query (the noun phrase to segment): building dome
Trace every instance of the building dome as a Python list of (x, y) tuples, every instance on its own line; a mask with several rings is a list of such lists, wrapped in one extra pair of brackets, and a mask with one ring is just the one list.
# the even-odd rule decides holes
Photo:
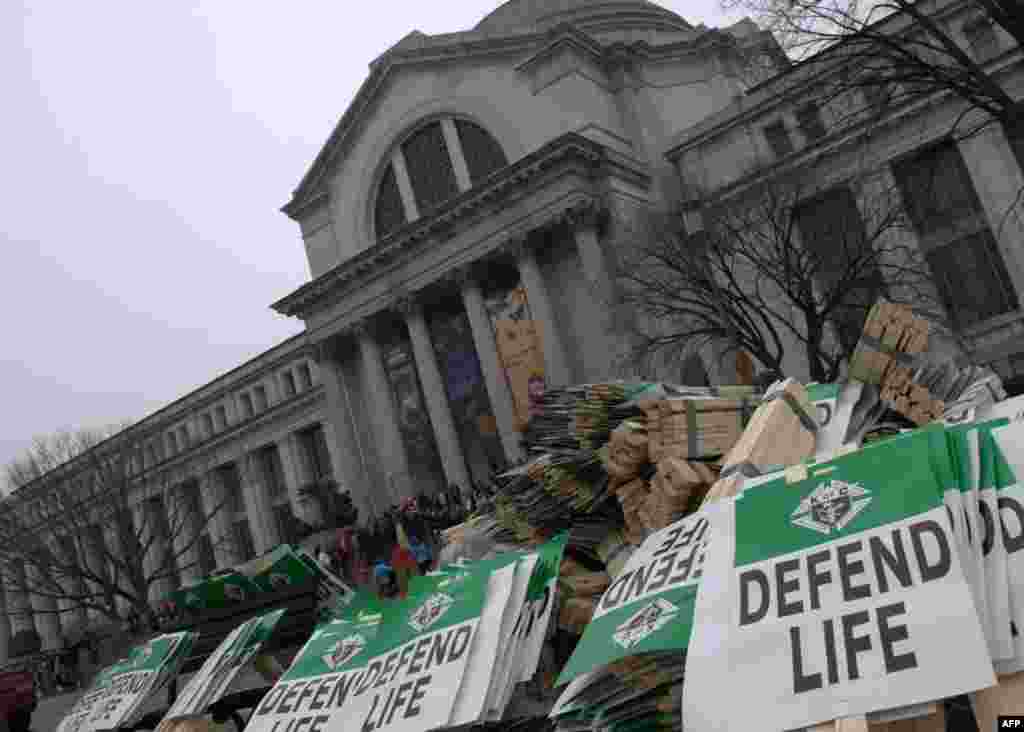
[(486, 16), (473, 30), (502, 35), (514, 32), (543, 31), (566, 21), (583, 29), (593, 26), (602, 26), (615, 19), (620, 23), (627, 20), (632, 24), (640, 24), (653, 30), (684, 31), (693, 28), (686, 21), (674, 13), (645, 0), (510, 0)]

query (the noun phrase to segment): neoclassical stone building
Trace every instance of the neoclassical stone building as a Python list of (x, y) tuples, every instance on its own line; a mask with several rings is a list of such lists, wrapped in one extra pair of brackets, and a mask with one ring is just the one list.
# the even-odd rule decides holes
[[(208, 504), (231, 494), (233, 511), (203, 529), (212, 539), (231, 537), (220, 557), (205, 549), (204, 568), (227, 565), (286, 541), (290, 513), (316, 524), (315, 506), (299, 500), (301, 487), (326, 476), (337, 479), (367, 519), (407, 496), (454, 485), (464, 490), (520, 454), (516, 429), (528, 415), (526, 393), (539, 383), (555, 386), (625, 376), (632, 315), (613, 307), (619, 253), (646, 233), (647, 214), (692, 204), (695, 190), (722, 202), (776, 176), (799, 174), (816, 180), (824, 201), (845, 217), (857, 217), (864, 184), (843, 188), (853, 169), (851, 146), (873, 162), (876, 180), (913, 179), (915, 156), (941, 162), (961, 221), (957, 228), (920, 226), (914, 237), (926, 251), (947, 302), (985, 298), (968, 324), (979, 358), (1014, 376), (1024, 326), (1017, 294), (1024, 286), (1024, 224), (1004, 214), (1023, 185), (1021, 144), (996, 129), (961, 144), (943, 142), (956, 102), (939, 99), (919, 108), (888, 110), (871, 136), (835, 122), (802, 91), (804, 67), (790, 68), (774, 40), (747, 20), (722, 31), (694, 25), (645, 0), (511, 0), (466, 31), (430, 36), (414, 31), (372, 63), (368, 77), (283, 210), (300, 226), (312, 279), (271, 306), (304, 322), (305, 331), (128, 429), (120, 438), (138, 447), (140, 488), (162, 476)], [(995, 68), (1016, 98), (1024, 97), (1020, 55), (999, 35), (963, 32), (964, 47)], [(12, 593), (0, 629), (0, 661), (12, 625), (35, 622), (47, 646), (58, 644), (59, 621), (51, 608)], [(729, 382), (736, 378), (734, 365), (707, 355), (658, 375), (672, 380)], [(74, 464), (18, 492), (25, 499), (75, 475)], [(973, 22), (954, 1), (940, 15), (959, 32)], [(957, 280), (956, 260), (979, 251)], [(805, 379), (805, 367), (794, 358), (789, 373)], [(907, 203), (928, 214), (926, 202)]]

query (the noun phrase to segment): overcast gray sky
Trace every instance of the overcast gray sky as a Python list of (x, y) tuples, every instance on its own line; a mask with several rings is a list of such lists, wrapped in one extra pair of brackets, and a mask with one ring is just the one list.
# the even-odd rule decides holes
[[(302, 329), (300, 323), (274, 314), (268, 305), (308, 280), (308, 271), (297, 227), (279, 211), (364, 78), (370, 61), (411, 30), (438, 33), (470, 28), (499, 3), (495, 0), (399, 1), (293, 0), (289, 2), (92, 0), (5, 0), (0, 3), (0, 221), (2, 342), (0, 351), (0, 465), (24, 450), (33, 435), (142, 417)], [(727, 25), (716, 0), (662, 1), (695, 25)]]

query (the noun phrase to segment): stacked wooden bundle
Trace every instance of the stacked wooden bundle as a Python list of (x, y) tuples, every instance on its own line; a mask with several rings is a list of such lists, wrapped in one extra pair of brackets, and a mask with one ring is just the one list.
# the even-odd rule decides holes
[(613, 482), (626, 482), (638, 476), (649, 461), (648, 437), (646, 427), (641, 423), (634, 421), (628, 421), (618, 426), (611, 434), (607, 449), (606, 469)]
[(646, 533), (661, 529), (677, 520), (694, 508), (716, 479), (716, 474), (708, 465), (699, 461), (688, 461), (671, 457), (660, 460), (650, 481), (638, 477), (615, 486), (614, 490), (622, 508), (625, 524), (627, 540), (633, 544), (641, 543)]
[(911, 373), (915, 363), (914, 357), (924, 353), (928, 346), (929, 326), (928, 322), (915, 316), (907, 307), (881, 301), (873, 306), (865, 323), (864, 330), (849, 366), (850, 377), (866, 383), (875, 384), (883, 388), (890, 379), (909, 369)]
[(743, 434), (724, 459), (721, 477), (706, 495), (705, 502), (737, 494), (745, 478), (758, 475), (778, 466), (789, 466), (814, 455), (816, 424), (812, 416), (813, 412), (805, 387), (795, 380), (788, 379), (775, 385), (769, 389)]
[(592, 618), (601, 595), (610, 586), (611, 578), (606, 572), (589, 570), (571, 557), (564, 557), (561, 563), (558, 580), (561, 602), (559, 617), (559, 627), (575, 634), (580, 634)]
[(729, 451), (739, 438), (753, 406), (747, 398), (702, 397), (698, 398), (675, 398), (642, 400), (639, 405), (644, 414), (647, 432), (649, 457), (652, 463), (667, 457), (690, 459), (721, 455)]

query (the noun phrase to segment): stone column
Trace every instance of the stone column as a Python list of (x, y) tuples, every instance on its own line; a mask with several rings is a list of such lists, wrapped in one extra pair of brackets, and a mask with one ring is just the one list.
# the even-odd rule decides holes
[(567, 217), (580, 261), (588, 296), (592, 304), (591, 311), (584, 318), (576, 320), (575, 325), (587, 329), (582, 343), (586, 357), (582, 377), (589, 381), (604, 379), (615, 372), (626, 354), (620, 352), (621, 346), (614, 337), (615, 295), (614, 281), (604, 248), (599, 238), (598, 227), (601, 211), (593, 204), (572, 209)]
[(173, 497), (175, 507), (171, 519), (171, 525), (174, 554), (182, 586), (186, 586), (202, 578), (202, 572), (199, 562), (200, 558), (198, 544), (201, 517), (195, 514), (194, 507), (202, 505), (201, 497), (197, 495), (193, 497), (190, 493), (199, 491), (199, 481), (186, 481), (175, 490)]
[(74, 627), (83, 628), (86, 620), (85, 610), (79, 606), (80, 602), (79, 598), (86, 594), (87, 588), (84, 577), (75, 568), (85, 561), (83, 556), (75, 556), (75, 550), (73, 539), (70, 547), (53, 537), (51, 548), (61, 567), (59, 583), (65, 597), (58, 602), (61, 620), (65, 627)]
[(472, 483), (448, 401), (444, 380), (438, 367), (435, 353), (422, 305), (412, 297), (401, 300), (399, 306), (404, 316), (409, 332), (418, 374), (423, 390), (447, 482), (456, 485), (464, 495), (469, 493)]
[(207, 516), (211, 516), (207, 523), (207, 530), (214, 548), (214, 552), (218, 568), (230, 567), (235, 563), (237, 555), (232, 532), (232, 522), (233, 518), (230, 505), (224, 503), (226, 497), (226, 493), (221, 480), (214, 470), (201, 477), (201, 487), (204, 509)]
[(486, 309), (480, 287), (469, 267), (456, 272), (464, 305), (471, 328), (474, 344), (484, 377), (490, 403), (496, 419), (501, 440), (506, 457), (511, 462), (517, 462), (523, 456), (519, 435), (515, 429), (515, 411), (507, 379), (499, 359), (492, 323)]
[(160, 535), (160, 526), (154, 505), (147, 500), (132, 507), (135, 530), (144, 553), (141, 559), (145, 579), (148, 585), (147, 595), (150, 603), (157, 602), (173, 590), (173, 581), (167, 577), (156, 580), (157, 575), (164, 575), (168, 570), (166, 560), (168, 552), (167, 537)]
[(389, 503), (398, 501), (413, 494), (407, 457), (398, 424), (396, 409), (381, 350), (368, 324), (363, 322), (356, 330), (365, 378), (367, 405), (370, 412), (377, 449), (386, 477), (387, 486), (384, 490), (390, 499)]
[(62, 646), (61, 637), (61, 630), (56, 597), (51, 596), (57, 591), (52, 581), (47, 579), (40, 568), (30, 565), (26, 569), (29, 590), (34, 589), (46, 594), (37, 594), (30, 591), (29, 596), (36, 629), (40, 636), (43, 650), (57, 650)]
[(346, 378), (336, 341), (322, 344), (318, 366), (321, 382), (324, 386), (327, 404), (326, 415), (331, 431), (328, 435), (336, 450), (337, 464), (333, 467), (340, 472), (341, 481), (349, 492), (354, 504), (359, 511), (359, 521), (364, 524), (384, 506), (377, 507), (374, 492), (374, 487), (369, 478), (366, 459), (353, 411), (354, 398)]
[[(116, 556), (122, 559), (129, 555), (125, 550), (117, 521), (112, 520), (104, 524), (102, 530), (104, 543), (106, 548), (107, 556), (103, 558), (105, 562), (107, 557)], [(127, 576), (126, 571), (115, 566), (110, 562), (107, 569), (111, 585), (115, 585), (130, 594), (134, 594), (130, 577)], [(116, 609), (121, 618), (127, 618), (132, 609), (131, 604), (126, 598), (119, 594), (115, 594), (114, 603)]]
[(9, 660), (10, 643), (12, 635), (12, 625), (7, 602), (7, 594), (5, 590), (5, 583), (2, 572), (2, 568), (0, 568), (0, 667)]
[(1002, 253), (1009, 275), (1020, 301), (1024, 305), (1024, 256), (1020, 244), (1024, 239), (1024, 201), (1017, 196), (1024, 187), (1024, 173), (1018, 165), (1003, 129), (998, 124), (993, 124), (981, 132), (959, 141), (958, 146), (991, 229)]
[(304, 501), (300, 491), (305, 482), (299, 459), (297, 437), (294, 433), (290, 433), (277, 443), (288, 491), (294, 514), (311, 527), (321, 525), (322, 518), (319, 506), (313, 501)]
[(267, 488), (266, 479), (257, 453), (251, 453), (244, 456), (240, 461), (243, 467), (243, 495), (246, 510), (252, 532), (257, 556), (278, 546), (282, 541), (274, 518), (272, 501)]
[(519, 239), (512, 242), (510, 247), (516, 258), (521, 280), (527, 294), (530, 310), (540, 332), (545, 364), (545, 381), (549, 387), (561, 387), (569, 385), (573, 381), (568, 357), (560, 334), (554, 309), (549, 297), (542, 272), (536, 260), (534, 252), (525, 239)]

